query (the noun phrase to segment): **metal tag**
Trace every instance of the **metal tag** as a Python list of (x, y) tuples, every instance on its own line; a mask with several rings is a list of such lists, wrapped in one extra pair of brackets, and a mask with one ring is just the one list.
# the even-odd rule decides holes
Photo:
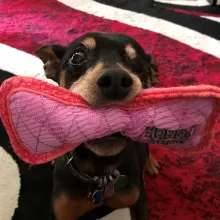
[(105, 189), (104, 196), (106, 198), (112, 197), (114, 194), (122, 189), (123, 189), (129, 184), (129, 180), (128, 180), (127, 176), (123, 175), (121, 175), (119, 176), (108, 184)]
[(115, 180), (112, 181), (107, 185), (105, 189), (104, 196), (105, 198), (109, 198), (113, 196), (115, 192), (114, 193), (114, 188)]
[(104, 198), (103, 194), (103, 190), (101, 189), (102, 190), (97, 190), (92, 194), (92, 198), (90, 199), (92, 199), (92, 203), (94, 204), (98, 204), (98, 203), (102, 202), (103, 198)]
[(114, 183), (114, 192), (116, 192), (120, 191), (120, 190), (125, 188), (129, 183), (129, 181), (127, 177), (128, 176), (123, 175), (119, 175), (121, 176), (117, 177)]

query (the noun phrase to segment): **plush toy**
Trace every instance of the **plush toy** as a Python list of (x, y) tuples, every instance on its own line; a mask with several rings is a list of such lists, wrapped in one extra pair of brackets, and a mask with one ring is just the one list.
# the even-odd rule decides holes
[(21, 77), (17, 76), (6, 80), (2, 85), (0, 91), (0, 114), (5, 127), (9, 135), (11, 143), (17, 155), (26, 162), (32, 164), (39, 164), (48, 162), (74, 149), (82, 143), (86, 141), (108, 136), (117, 132), (134, 140), (145, 143), (158, 144), (173, 149), (185, 151), (192, 151), (210, 146), (216, 119), (219, 113), (220, 88), (212, 86), (195, 86), (168, 88), (156, 88), (144, 90), (132, 101), (126, 104), (112, 104), (111, 106), (95, 107), (90, 106), (79, 96), (63, 88), (41, 80), (29, 77)]

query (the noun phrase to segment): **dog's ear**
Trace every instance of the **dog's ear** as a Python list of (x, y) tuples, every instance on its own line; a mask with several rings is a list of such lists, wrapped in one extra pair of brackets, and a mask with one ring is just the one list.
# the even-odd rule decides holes
[(158, 66), (156, 60), (156, 59), (152, 54), (151, 56), (151, 60), (150, 64), (151, 70), (151, 77), (150, 75), (151, 79), (151, 83), (153, 87), (155, 85), (158, 84), (159, 80), (158, 82)]
[(150, 75), (148, 81), (148, 87), (151, 87), (157, 84), (158, 84), (159, 80), (158, 82), (158, 66), (156, 60), (156, 58), (152, 55), (146, 54), (146, 58), (149, 66), (150, 66)]
[(43, 61), (44, 65), (45, 75), (49, 78), (55, 80), (56, 78), (56, 73), (59, 66), (60, 62), (65, 54), (66, 50), (66, 47), (58, 45), (48, 45), (44, 46), (33, 52)]

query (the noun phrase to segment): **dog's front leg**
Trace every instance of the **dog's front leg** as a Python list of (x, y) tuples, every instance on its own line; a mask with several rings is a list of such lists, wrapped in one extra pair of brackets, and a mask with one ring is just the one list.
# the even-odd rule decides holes
[(148, 157), (146, 158), (145, 165), (145, 171), (147, 171), (152, 177), (156, 177), (158, 174), (161, 168), (160, 167), (160, 166), (155, 158), (149, 153)]
[(75, 197), (73, 197), (71, 196), (66, 193), (61, 193), (54, 201), (54, 212), (56, 219), (57, 220), (76, 220), (81, 216), (82, 216), (93, 209), (99, 206), (100, 205), (95, 205), (90, 202), (87, 198)]
[(139, 197), (137, 201), (134, 205), (130, 207), (130, 210), (131, 220), (148, 220), (147, 204), (147, 200), (146, 193), (144, 185), (144, 181), (142, 181), (141, 184), (140, 188), (140, 192)]

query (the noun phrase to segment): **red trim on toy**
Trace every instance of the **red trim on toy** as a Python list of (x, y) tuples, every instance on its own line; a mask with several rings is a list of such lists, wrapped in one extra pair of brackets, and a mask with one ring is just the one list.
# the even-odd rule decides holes
[[(45, 161), (53, 160), (58, 157), (73, 149), (80, 144), (69, 145), (63, 146), (53, 151), (48, 153), (34, 154), (28, 151), (20, 142), (12, 122), (10, 110), (10, 104), (9, 102), (11, 95), (19, 91), (25, 91), (32, 92), (63, 103), (87, 108), (90, 107), (83, 98), (65, 89), (31, 77), (24, 77), (16, 76), (5, 81), (0, 88), (0, 94), (1, 98), (0, 103), (0, 114), (1, 118), (10, 138), (10, 140), (16, 154), (29, 164), (40, 164), (45, 163)], [(177, 87), (151, 90), (145, 93), (144, 92), (139, 95), (132, 101), (126, 104), (115, 104), (113, 105), (119, 107), (122, 109), (128, 109), (137, 110), (156, 105), (158, 101), (196, 97), (211, 97), (219, 99), (220, 97), (220, 88), (206, 85), (198, 85), (200, 86)], [(216, 100), (216, 109), (208, 121), (204, 130), (204, 134), (199, 145), (196, 149), (189, 149), (183, 151), (186, 153), (194, 153), (203, 150), (211, 145), (211, 141), (214, 133), (214, 125), (220, 110), (219, 100)]]

